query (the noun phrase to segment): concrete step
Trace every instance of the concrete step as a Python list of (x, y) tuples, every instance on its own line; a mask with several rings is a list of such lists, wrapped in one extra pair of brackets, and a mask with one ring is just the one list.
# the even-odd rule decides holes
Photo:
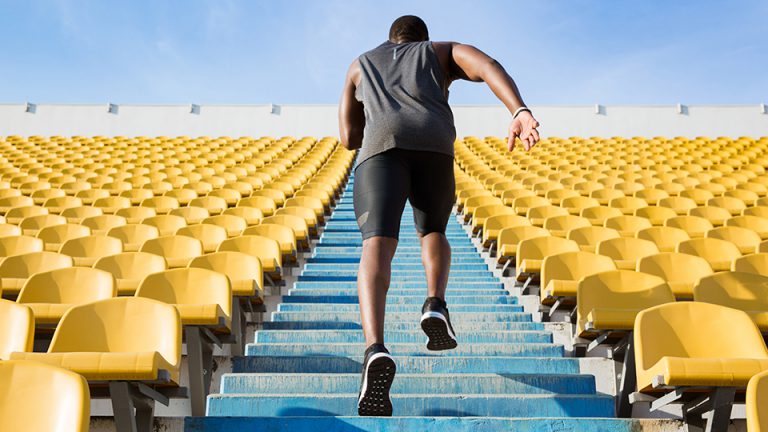
[[(392, 395), (393, 413), (400, 416), (464, 416), (519, 417), (523, 416), (538, 417), (609, 417), (614, 415), (614, 402), (612, 397), (597, 395), (516, 395), (432, 394), (424, 395), (415, 394), (411, 395)], [(322, 393), (289, 395), (277, 394), (249, 395), (209, 395), (207, 416), (273, 416), (277, 417), (314, 416), (339, 416), (356, 414), (358, 393), (330, 394)]]
[[(273, 322), (262, 322), (262, 328), (266, 330), (356, 330), (362, 329), (361, 324), (357, 322), (323, 321), (307, 321), (299, 322), (295, 321)], [(544, 324), (529, 321), (527, 322), (469, 322), (460, 324), (461, 334), (485, 331), (536, 331), (544, 329)], [(417, 330), (421, 331), (420, 324), (417, 320), (406, 322), (394, 322), (387, 320), (385, 323), (385, 331), (413, 331)]]
[[(304, 268), (304, 271), (342, 271), (357, 272), (359, 267), (359, 263), (337, 263), (307, 263)], [(488, 266), (484, 263), (464, 263), (458, 262), (452, 264), (450, 268), (451, 273), (458, 272), (474, 272), (478, 274), (488, 272)], [(409, 261), (392, 263), (391, 268), (394, 272), (400, 271), (419, 272), (423, 272), (424, 268), (419, 259), (415, 261)]]
[[(461, 326), (468, 322), (487, 322), (532, 321), (531, 315), (527, 313), (470, 312), (451, 314), (451, 320), (452, 324), (457, 331), (461, 331)], [(357, 312), (274, 312), (272, 315), (272, 321), (328, 321), (359, 322), (361, 315)], [(386, 317), (387, 321), (393, 322), (404, 321), (419, 321), (421, 314), (419, 310), (412, 312), (398, 312), (390, 314)]]
[[(301, 281), (357, 281), (357, 274), (349, 272), (339, 272), (325, 271), (323, 272), (305, 272), (297, 278)], [(475, 272), (463, 273), (452, 272), (448, 278), (448, 282), (495, 282), (499, 279), (488, 273), (485, 275), (477, 275)], [(391, 275), (393, 281), (407, 279), (413, 282), (420, 282), (426, 285), (426, 277), (423, 273), (419, 274), (414, 274), (413, 272), (393, 271)]]
[[(359, 311), (359, 306), (355, 303), (342, 304), (320, 303), (284, 303), (277, 306), (277, 311), (282, 312), (355, 312)], [(481, 312), (524, 312), (523, 307), (519, 305), (509, 304), (454, 304), (449, 305), (449, 310), (451, 314), (464, 312), (468, 313)], [(420, 305), (410, 304), (386, 304), (386, 313), (409, 312), (420, 312)]]
[[(242, 431), (277, 432), (285, 431), (302, 432), (330, 431), (335, 432), (357, 432), (366, 431), (389, 432), (415, 431), (424, 432), (485, 432), (500, 431), (533, 432), (573, 431), (584, 432), (629, 432), (645, 430), (656, 430), (660, 432), (676, 432), (679, 428), (679, 422), (667, 420), (656, 420), (589, 418), (554, 417), (546, 418), (458, 417), (453, 416), (439, 417), (434, 416), (414, 417), (360, 417), (355, 415), (348, 417), (319, 417), (315, 416), (295, 417), (186, 417), (185, 422), (185, 432), (221, 432)], [(655, 429), (644, 429), (643, 425), (650, 422)], [(662, 429), (660, 423), (669, 424)]]
[[(471, 374), (430, 374), (426, 375), (398, 373), (391, 389), (391, 394), (595, 394), (595, 377), (584, 375), (523, 375)], [(360, 374), (224, 374), (220, 394), (261, 394), (278, 392), (284, 394), (317, 393), (357, 393), (360, 387)]]
[[(325, 293), (319, 290), (301, 290), (293, 289), (288, 291), (288, 295), (282, 297), (283, 303), (321, 303), (344, 304), (357, 304), (359, 300), (357, 294), (350, 290), (345, 292), (338, 290), (336, 295)], [(506, 295), (447, 295), (446, 300), (449, 306), (456, 305), (483, 304), (487, 305), (496, 304), (517, 304), (518, 298)], [(387, 304), (416, 305), (423, 305), (426, 296), (421, 289), (419, 295), (405, 295), (390, 291), (387, 296)]]
[[(419, 343), (387, 343), (387, 347), (392, 356), (458, 357), (471, 356), (541, 357), (562, 357), (564, 353), (564, 346), (546, 343), (459, 343), (458, 347), (452, 350), (442, 351), (429, 351), (426, 347), (426, 337)], [(365, 343), (316, 343), (309, 345), (289, 343), (251, 344), (246, 345), (246, 356), (323, 356), (321, 355), (351, 357), (363, 354), (365, 350)]]
[[(476, 290), (487, 290), (492, 289), (501, 292), (506, 292), (503, 288), (503, 284), (498, 280), (482, 281), (473, 282), (471, 281), (453, 281), (449, 280), (447, 286), (448, 293), (465, 292), (470, 292), (475, 295)], [(357, 291), (357, 281), (320, 281), (299, 281), (294, 283), (294, 289), (347, 289)], [(391, 281), (389, 292), (391, 293), (398, 289), (409, 290), (421, 290), (422, 293), (426, 293), (426, 283), (419, 280), (400, 279)]]
[[(549, 357), (471, 356), (393, 356), (399, 372), (416, 374), (449, 373), (459, 374), (466, 373), (528, 374), (544, 375), (551, 374), (578, 374), (580, 371), (578, 359), (573, 358)], [(233, 373), (253, 372), (258, 373), (354, 373), (359, 374), (362, 369), (363, 355), (345, 357), (325, 355), (313, 356), (296, 355), (298, 356), (246, 356), (233, 358)]]
[[(307, 263), (333, 263), (360, 264), (360, 254), (326, 254), (316, 255), (307, 259)], [(464, 254), (462, 255), (452, 255), (451, 265), (460, 264), (485, 264), (482, 258), (474, 254)], [(407, 264), (420, 263), (420, 253), (414, 253), (409, 256), (397, 255), (393, 258), (392, 264)]]
[[(274, 343), (314, 344), (323, 343), (364, 343), (363, 333), (358, 330), (321, 330), (309, 332), (303, 331), (277, 330), (260, 330), (255, 332), (255, 344)], [(544, 331), (485, 331), (464, 333), (457, 335), (460, 344), (467, 343), (552, 343), (552, 333)], [(385, 342), (390, 343), (424, 343), (426, 336), (421, 330), (412, 330), (408, 331), (385, 331)]]

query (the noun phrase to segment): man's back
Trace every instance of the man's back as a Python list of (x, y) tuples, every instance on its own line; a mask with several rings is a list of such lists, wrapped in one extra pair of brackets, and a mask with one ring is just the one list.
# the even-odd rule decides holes
[(376, 48), (361, 55), (359, 61), (361, 71), (360, 82), (355, 91), (355, 98), (364, 105), (365, 123), (362, 149), (357, 163), (361, 163), (372, 156), (393, 148), (436, 152), (453, 156), (453, 146), (455, 139), (453, 116), (447, 100), (447, 83), (443, 69), (429, 41), (397, 44), (387, 41)]

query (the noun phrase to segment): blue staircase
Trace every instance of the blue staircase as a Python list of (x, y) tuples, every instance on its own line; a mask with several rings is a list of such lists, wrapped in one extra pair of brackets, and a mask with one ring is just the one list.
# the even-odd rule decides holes
[(614, 419), (614, 398), (596, 393), (594, 377), (580, 374), (578, 360), (564, 357), (564, 348), (552, 342), (552, 336), (524, 310), (487, 268), (462, 227), (452, 217), (446, 233), (454, 253), (447, 300), (459, 341), (458, 349), (439, 353), (427, 351), (419, 322), (421, 305), (426, 295), (425, 278), (420, 263), (419, 243), (412, 223), (412, 210), (408, 205), (402, 219), (401, 238), (394, 261), (392, 282), (388, 297), (385, 339), (399, 369), (391, 391), (395, 418), (358, 418), (356, 409), (364, 344), (360, 328), (355, 279), (362, 244), (353, 213), (351, 179), (321, 238), (297, 282), (246, 351), (246, 356), (233, 359), (233, 373), (223, 376), (220, 394), (209, 395), (207, 417), (186, 418), (185, 431), (221, 432), (234, 430), (273, 431), (489, 431), (508, 430), (531, 431), (631, 431), (635, 421)]

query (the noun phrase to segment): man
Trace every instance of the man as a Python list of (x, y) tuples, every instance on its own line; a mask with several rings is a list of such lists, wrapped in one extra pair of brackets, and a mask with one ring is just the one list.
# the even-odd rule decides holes
[(513, 80), (499, 63), (474, 47), (454, 42), (430, 42), (426, 24), (416, 16), (403, 16), (394, 21), (390, 29), (389, 40), (355, 60), (348, 70), (339, 109), (341, 144), (351, 150), (361, 148), (355, 169), (354, 209), (364, 242), (358, 275), (358, 290), (361, 319), (366, 344), (358, 408), (359, 415), (391, 416), (392, 410), (389, 392), (396, 370), (395, 363), (384, 345), (384, 315), (392, 261), (398, 242), (400, 222), (406, 199), (410, 200), (420, 241), (428, 295), (422, 309), (421, 326), (428, 338), (428, 350), (454, 349), (457, 345), (445, 299), (451, 256), (445, 230), (455, 199), (453, 156), (455, 133), (452, 113), (448, 103), (448, 86), (456, 79), (485, 82), (512, 114), (509, 130), (508, 149), (512, 150), (518, 136), (527, 150), (538, 141), (538, 123), (526, 107)]

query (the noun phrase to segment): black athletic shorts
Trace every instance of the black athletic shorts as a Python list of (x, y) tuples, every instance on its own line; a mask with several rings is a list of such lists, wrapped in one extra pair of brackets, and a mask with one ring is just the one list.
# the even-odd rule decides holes
[(383, 236), (397, 239), (399, 235), (400, 223), (406, 200), (410, 201), (413, 211), (416, 228), (421, 235), (436, 232), (444, 233), (455, 199), (455, 183), (453, 167), (453, 157), (442, 153), (397, 149), (392, 149), (371, 157), (356, 167), (354, 181), (354, 209), (363, 240), (375, 236)]

